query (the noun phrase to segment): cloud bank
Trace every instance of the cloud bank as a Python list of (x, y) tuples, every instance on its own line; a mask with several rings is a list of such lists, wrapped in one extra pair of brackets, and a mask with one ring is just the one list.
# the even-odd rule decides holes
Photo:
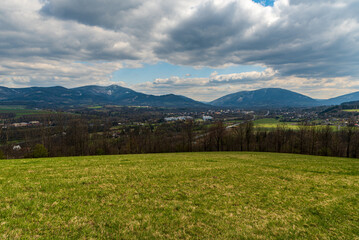
[(62, 85), (69, 87), (90, 84), (110, 84), (123, 79), (112, 79), (112, 73), (125, 66), (139, 66), (143, 63), (153, 63), (164, 61), (173, 64), (192, 66), (197, 68), (236, 65), (260, 65), (267, 69), (262, 72), (235, 73), (224, 75), (213, 74), (207, 78), (191, 78), (171, 77), (167, 79), (160, 79), (132, 86), (136, 89), (152, 93), (178, 92), (194, 97), (194, 90), (201, 92), (203, 99), (214, 93), (226, 93), (269, 86), (281, 87), (306, 93), (319, 92), (328, 96), (332, 96), (336, 87), (342, 94), (358, 88), (359, 62), (359, 2), (355, 0), (319, 0), (315, 1), (303, 0), (276, 0), (273, 6), (264, 6), (249, 0), (180, 0), (176, 1), (158, 0), (134, 0), (128, 1), (106, 0), (2, 0), (0, 7), (0, 84), (5, 86)]

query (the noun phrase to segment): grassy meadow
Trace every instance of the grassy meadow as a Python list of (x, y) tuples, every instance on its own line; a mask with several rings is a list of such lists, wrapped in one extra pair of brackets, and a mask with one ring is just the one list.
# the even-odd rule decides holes
[(0, 239), (192, 239), (359, 239), (359, 160), (351, 159), (269, 153), (217, 152), (215, 153), (188, 153), (106, 156), (11, 160), (0, 160)]
[(16, 118), (19, 118), (26, 115), (36, 115), (45, 114), (49, 114), (51, 113), (50, 111), (40, 110), (26, 109), (25, 106), (15, 105), (0, 105), (0, 113), (14, 113), (16, 116)]
[(359, 112), (359, 109), (346, 109), (342, 111), (349, 112)]
[(260, 119), (256, 120), (253, 122), (255, 127), (265, 129), (274, 129), (280, 126), (284, 127), (288, 129), (298, 130), (299, 128), (298, 123), (290, 122), (281, 122), (277, 119), (271, 118), (262, 118), (264, 119)]
[[(277, 119), (271, 118), (265, 118), (261, 119), (258, 119), (254, 121), (253, 120), (254, 127), (259, 128), (263, 130), (273, 130), (277, 128), (277, 127), (281, 127), (287, 129), (295, 130), (299, 130), (300, 128), (301, 127), (299, 122), (281, 122)], [(330, 127), (333, 131), (337, 131), (338, 129), (339, 128), (335, 125), (331, 125)], [(320, 129), (321, 128), (325, 128), (328, 126), (324, 125), (316, 125), (315, 127)], [(312, 126), (307, 126), (310, 127)]]

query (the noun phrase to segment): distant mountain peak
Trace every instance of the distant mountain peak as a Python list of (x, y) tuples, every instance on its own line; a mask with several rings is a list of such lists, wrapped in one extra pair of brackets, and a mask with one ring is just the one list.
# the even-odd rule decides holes
[[(52, 107), (50, 108), (83, 105), (94, 105), (103, 104), (133, 106), (146, 106), (180, 108), (212, 108), (206, 103), (202, 103), (181, 95), (169, 94), (158, 96), (137, 92), (131, 89), (115, 84), (108, 86), (89, 85), (70, 89), (61, 86), (45, 87), (12, 88), (0, 87), (0, 104), (26, 105), (36, 107)], [(230, 94), (217, 99), (208, 104), (220, 107), (231, 107), (251, 109), (258, 108), (304, 107), (309, 107), (323, 105), (338, 105), (344, 102), (359, 101), (359, 92), (352, 93), (326, 100), (319, 100), (288, 90), (280, 88), (264, 88), (251, 91), (243, 91)]]
[(301, 94), (284, 89), (280, 88), (265, 88), (251, 91), (243, 91), (235, 93), (230, 94), (215, 100), (211, 102), (212, 105), (219, 106), (228, 107), (251, 108), (267, 108), (290, 107), (305, 107), (318, 105), (317, 101), (311, 98)]

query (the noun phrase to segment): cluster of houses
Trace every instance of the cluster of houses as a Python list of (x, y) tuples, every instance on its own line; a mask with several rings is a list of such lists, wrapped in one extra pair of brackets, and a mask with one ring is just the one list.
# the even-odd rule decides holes
[[(167, 117), (163, 119), (167, 122), (178, 121), (182, 121), (191, 120), (194, 118), (190, 116), (179, 116), (177, 117)], [(209, 121), (213, 120), (213, 117), (211, 116), (204, 116), (202, 117), (203, 121)]]
[(177, 117), (167, 117), (163, 119), (168, 122), (173, 121), (181, 121), (190, 120), (194, 118), (190, 116), (179, 116)]
[(213, 120), (213, 117), (211, 116), (204, 116), (201, 118), (205, 121), (209, 121)]
[(12, 127), (21, 127), (36, 126), (40, 125), (40, 122), (38, 121), (29, 121), (31, 122), (27, 122), (13, 123), (11, 124), (6, 126), (6, 125), (1, 126), (4, 128), (5, 128), (9, 126)]

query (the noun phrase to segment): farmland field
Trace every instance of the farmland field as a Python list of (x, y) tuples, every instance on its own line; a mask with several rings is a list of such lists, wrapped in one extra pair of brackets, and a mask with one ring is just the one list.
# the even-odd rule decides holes
[[(258, 119), (253, 122), (255, 127), (258, 128), (266, 130), (272, 130), (277, 128), (278, 126), (286, 129), (297, 130), (301, 129), (300, 128), (300, 123), (294, 122), (280, 122), (279, 120), (272, 118), (265, 118), (261, 119)], [(314, 125), (311, 127), (315, 127), (318, 129), (324, 128), (328, 126), (326, 125), (318, 125), (314, 126)], [(330, 125), (330, 128), (334, 131), (338, 131), (338, 126), (334, 125)], [(312, 126), (307, 126), (310, 127)]]
[(254, 121), (254, 126), (258, 128), (271, 129), (277, 128), (279, 126), (286, 127), (284, 128), (296, 130), (298, 129), (298, 127), (297, 123), (289, 122), (280, 122), (279, 120), (272, 118), (265, 118), (263, 119), (259, 119)]
[(189, 153), (134, 155), (79, 157), (15, 160), (0, 160), (0, 239), (30, 239), (34, 238), (49, 239), (180, 239), (192, 238), (197, 239), (359, 239), (359, 160), (299, 155), (268, 153), (231, 152), (219, 153)]
[(88, 107), (88, 109), (101, 109), (104, 107), (100, 106), (92, 106)]
[(359, 112), (359, 109), (346, 109), (342, 111), (349, 112)]
[(50, 111), (40, 110), (27, 109), (23, 106), (19, 106), (15, 105), (14, 106), (8, 105), (10, 106), (4, 105), (0, 105), (0, 113), (12, 113), (16, 114), (16, 118), (18, 118), (22, 116), (28, 115), (43, 114), (47, 114), (51, 113)]

